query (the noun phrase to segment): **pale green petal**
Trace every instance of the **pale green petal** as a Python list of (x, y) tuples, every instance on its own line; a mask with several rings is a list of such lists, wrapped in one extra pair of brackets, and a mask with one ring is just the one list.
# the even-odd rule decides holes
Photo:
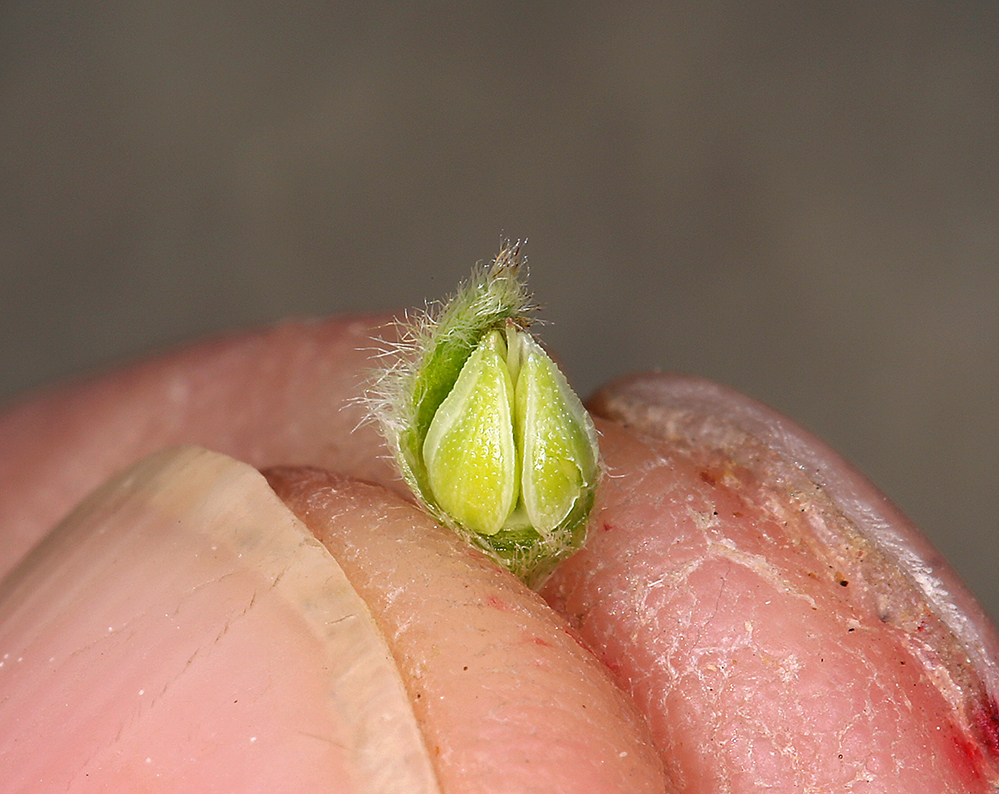
[(452, 389), (435, 414), (424, 441), (423, 454), (431, 493), (439, 508), (466, 529), (490, 536), (500, 530), (515, 506), (518, 493), (517, 459), (513, 433), (512, 412), (513, 386), (505, 361), (506, 349), (499, 332), (492, 331), (486, 334), (464, 364)]
[(531, 524), (543, 536), (560, 526), (572, 511), (578, 500), (589, 497), (597, 476), (597, 466), (595, 433), (588, 415), (554, 363), (537, 343), (528, 334), (521, 334), (523, 349), (519, 375), (515, 388), (515, 424), (517, 445), (522, 457), (521, 484), (523, 503)]

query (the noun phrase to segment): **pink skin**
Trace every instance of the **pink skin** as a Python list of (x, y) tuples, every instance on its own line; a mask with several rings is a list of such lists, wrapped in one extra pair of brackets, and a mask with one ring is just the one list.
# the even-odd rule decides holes
[(389, 318), (370, 316), (310, 322), (286, 322), (235, 335), (213, 338), (79, 382), (62, 385), (25, 397), (0, 416), (0, 527), (0, 577), (80, 500), (110, 476), (164, 446), (192, 443), (233, 456), (258, 468), (281, 464), (314, 465), (386, 482), (394, 479), (373, 426), (361, 424), (366, 412), (356, 401), (372, 368), (372, 336), (390, 332)]
[(44, 541), (0, 588), (0, 755), (4, 792), (133, 792), (373, 792), (389, 770), (396, 791), (437, 794), (437, 783), (404, 689), (378, 626), (326, 551), (291, 514), (256, 470), (231, 458), (188, 447), (149, 458), (101, 489)]
[[(608, 471), (588, 548), (558, 571), (543, 589), (547, 599), (567, 616), (645, 712), (678, 791), (987, 791), (995, 777), (995, 633), (986, 617), (928, 546), (884, 500), (819, 443), (745, 399), (700, 382), (652, 378), (617, 385), (599, 395), (592, 408), (615, 422), (600, 425)], [(399, 488), (369, 427), (351, 434), (362, 412), (343, 403), (358, 395), (370, 332), (377, 319), (281, 326), (204, 344), (24, 401), (0, 419), (0, 523), (0, 558), (10, 566), (86, 492), (112, 473), (165, 444), (195, 441), (261, 467), (282, 463), (319, 465)]]
[(615, 421), (598, 425), (608, 473), (590, 542), (546, 583), (543, 593), (608, 663), (645, 712), (674, 779), (684, 792), (819, 791), (991, 792), (997, 779), (997, 633), (967, 589), (905, 518), (831, 450), (786, 419), (738, 394), (696, 378), (649, 374), (607, 386), (590, 403), (595, 413)]
[(15, 791), (234, 791), (438, 794), (442, 792), (664, 792), (663, 769), (644, 722), (604, 668), (536, 594), (412, 506), (384, 489), (315, 470), (281, 469), (271, 479), (309, 522), (314, 534), (288, 510), (257, 470), (226, 456), (189, 447), (153, 455), (95, 494), (32, 553), (0, 590), (0, 645), (5, 653), (0, 702), (0, 753), (6, 786)]
[(394, 653), (445, 791), (510, 792), (663, 792), (665, 787), (662, 765), (649, 740), (648, 729), (606, 670), (542, 601), (515, 578), (413, 506), (381, 488), (316, 470), (284, 468), (265, 472), (273, 488), (333, 554), (381, 626)]
[[(191, 533), (173, 529), (177, 516), (150, 519), (158, 532), (135, 532), (125, 521), (83, 532), (75, 515), (6, 579), (0, 594), (0, 644), (20, 666), (42, 657), (56, 661), (0, 671), (0, 737), (0, 766), (16, 763), (30, 785), (179, 790), (352, 791), (352, 758), (301, 736), (336, 737), (344, 719), (326, 713), (322, 672), (332, 667), (314, 633), (297, 630), (303, 616), (270, 586), (275, 579), (287, 588), (290, 575), (266, 570), (253, 543), (238, 554), (208, 553), (199, 520), (192, 517), (177, 526), (196, 525)], [(339, 552), (380, 612), (378, 634), (393, 634), (393, 651), (420, 715), (444, 791), (667, 791), (661, 760), (653, 749), (646, 725), (603, 666), (567, 632), (567, 626), (540, 598), (383, 487), (341, 482), (336, 494), (325, 491), (325, 540), (349, 539)], [(43, 534), (49, 518), (68, 511), (81, 492), (164, 444), (197, 440), (262, 465), (291, 462), (343, 467), (368, 478), (392, 478), (380, 441), (369, 427), (353, 432), (364, 413), (354, 402), (371, 365), (368, 347), (378, 320), (284, 325), (196, 346), (24, 402), (0, 420), (8, 488), (0, 497), (0, 515), (18, 531), (4, 536), (8, 561)], [(201, 503), (228, 505), (235, 497), (219, 494)], [(451, 664), (460, 658), (470, 667), (454, 677)], [(395, 546), (407, 542), (406, 558), (395, 562)], [(238, 523), (261, 518), (257, 506)], [(412, 585), (423, 576), (423, 594)]]

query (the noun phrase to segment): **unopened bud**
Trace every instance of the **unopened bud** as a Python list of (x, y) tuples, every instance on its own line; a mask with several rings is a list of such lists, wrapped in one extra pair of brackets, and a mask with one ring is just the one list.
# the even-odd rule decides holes
[(518, 248), (505, 248), (490, 267), (476, 273), (436, 315), (422, 317), (410, 331), (412, 342), (397, 364), (385, 373), (376, 394), (374, 411), (395, 454), (403, 476), (425, 508), (480, 546), (530, 584), (538, 584), (557, 562), (582, 546), (599, 474), (597, 439), (591, 419), (550, 357), (526, 330), (527, 293), (518, 277)]

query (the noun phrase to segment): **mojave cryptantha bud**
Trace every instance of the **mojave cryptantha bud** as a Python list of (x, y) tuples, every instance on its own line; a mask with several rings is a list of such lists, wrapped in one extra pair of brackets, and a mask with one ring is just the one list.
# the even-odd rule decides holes
[(520, 277), (519, 247), (506, 246), (489, 267), (477, 269), (451, 300), (406, 326), (396, 361), (384, 373), (372, 393), (372, 413), (379, 419), (403, 477), (424, 506), (528, 582), (536, 585), (556, 563), (576, 550), (584, 540), (599, 473), (597, 440), (593, 422), (553, 361), (527, 330), (528, 295)]

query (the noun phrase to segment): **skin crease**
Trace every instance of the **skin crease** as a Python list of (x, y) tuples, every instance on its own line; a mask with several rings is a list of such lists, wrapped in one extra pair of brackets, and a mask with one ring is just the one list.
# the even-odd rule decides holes
[[(993, 631), (975, 603), (946, 592), (926, 610), (936, 644), (914, 644), (906, 627), (920, 610), (917, 597), (897, 624), (863, 608), (891, 578), (898, 559), (886, 555), (844, 588), (814, 544), (788, 542), (815, 532), (796, 519), (795, 535), (787, 535), (781, 523), (797, 504), (768, 480), (769, 465), (757, 471), (750, 457), (737, 466), (687, 437), (656, 437), (649, 426), (632, 431), (603, 422), (601, 444), (608, 469), (589, 546), (548, 581), (544, 593), (577, 627), (646, 712), (675, 782), (684, 791), (990, 791), (996, 731), (990, 699), (994, 647), (986, 641), (964, 666), (962, 675), (948, 676), (969, 634), (949, 643), (949, 622), (936, 613), (948, 604), (987, 640)], [(369, 337), (382, 318), (347, 319), (322, 323), (286, 324), (194, 346), (96, 379), (27, 397), (0, 417), (0, 523), (0, 561), (11, 567), (83, 494), (137, 458), (170, 443), (197, 442), (261, 467), (285, 463), (323, 466), (399, 488), (370, 427), (351, 434), (363, 411), (343, 402), (357, 397), (368, 362)], [(900, 541), (932, 564), (935, 559), (921, 540)], [(660, 397), (645, 394), (632, 402), (654, 404)]]

